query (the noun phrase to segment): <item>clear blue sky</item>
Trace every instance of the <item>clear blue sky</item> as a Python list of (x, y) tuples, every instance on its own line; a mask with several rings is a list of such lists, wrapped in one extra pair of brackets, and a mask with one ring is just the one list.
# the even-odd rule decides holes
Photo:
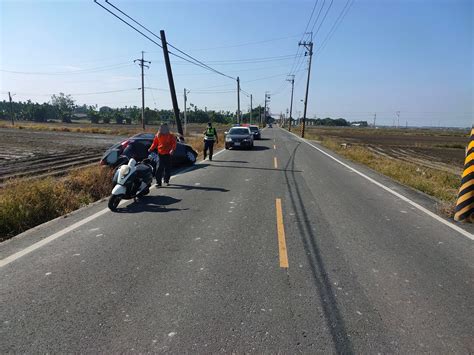
[[(319, 0), (309, 29), (313, 26), (322, 5), (321, 14), (313, 29), (315, 46), (308, 103), (308, 117), (343, 117), (350, 120), (371, 120), (376, 111), (378, 124), (392, 124), (396, 111), (401, 111), (399, 123), (413, 125), (470, 126), (473, 122), (473, 61), (473, 0), (355, 0), (340, 25), (321, 51), (321, 45), (346, 4), (346, 0), (334, 0), (326, 18), (321, 22), (332, 0)], [(1, 42), (0, 85), (2, 99), (6, 99), (8, 90), (16, 94), (15, 100), (48, 101), (52, 93), (64, 92), (72, 94), (78, 104), (95, 104), (112, 106), (141, 105), (139, 67), (132, 62), (145, 50), (145, 58), (152, 61), (151, 68), (146, 71), (146, 86), (156, 89), (146, 91), (147, 106), (154, 108), (171, 108), (171, 103), (161, 49), (122, 23), (90, 0), (62, 1), (0, 1)], [(287, 74), (296, 69), (295, 93), (293, 117), (302, 112), (306, 75), (306, 57), (294, 57), (316, 1), (304, 0), (272, 1), (202, 0), (136, 1), (114, 0), (115, 4), (158, 34), (164, 28), (169, 42), (226, 74), (240, 77), (242, 89), (254, 95), (254, 106), (263, 103), (265, 90), (272, 94), (270, 107), (274, 115), (289, 109), (291, 84), (285, 81)], [(184, 88), (191, 90), (188, 101), (202, 108), (236, 111), (235, 82), (172, 57), (173, 70), (181, 109)], [(245, 112), (250, 104), (249, 98), (241, 94), (241, 110)], [(99, 94), (92, 93), (128, 89), (122, 92)]]

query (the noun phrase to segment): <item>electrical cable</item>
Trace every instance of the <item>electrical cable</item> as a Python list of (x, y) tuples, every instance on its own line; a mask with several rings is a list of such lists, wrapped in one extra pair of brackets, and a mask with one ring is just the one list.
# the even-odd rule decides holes
[[(332, 6), (334, 0), (331, 0), (331, 1), (326, 11), (324, 16), (319, 25), (315, 33), (314, 32), (314, 36), (315, 38), (325, 20)], [(311, 32), (312, 32), (316, 24), (316, 22), (315, 22), (312, 27)]]
[(291, 36), (283, 37), (265, 40), (244, 43), (232, 45), (222, 46), (207, 48), (192, 49), (190, 50), (197, 51), (202, 51), (220, 49), (228, 48), (232, 48), (246, 46), (271, 42), (286, 39), (299, 37), (299, 35), (293, 35)]
[[(224, 76), (233, 80), (237, 80), (236, 79), (213, 68), (195, 58), (183, 51), (178, 48), (167, 42), (168, 45), (182, 54), (190, 58), (197, 63), (191, 62), (194, 64), (206, 68), (211, 71), (215, 72), (217, 74)], [(137, 21), (127, 14), (114, 5), (108, 0), (105, 0), (106, 3), (137, 24), (142, 28), (157, 38), (162, 39), (160, 37)], [(170, 51), (169, 53), (181, 59), (186, 60), (182, 57)], [(121, 17), (114, 15), (119, 18)], [(98, 1), (94, 0), (96, 3)], [(190, 62), (192, 61), (187, 60)], [(162, 48), (162, 46), (159, 47)]]
[(321, 52), (337, 30), (337, 29), (342, 22), (352, 6), (354, 2), (354, 0), (347, 0), (346, 4), (336, 20), (328, 33), (316, 51), (318, 55)]
[(109, 70), (122, 68), (131, 66), (133, 65), (127, 62), (126, 63), (122, 63), (111, 65), (93, 68), (82, 69), (78, 70), (59, 72), (33, 72), (15, 71), (0, 69), (0, 72), (15, 74), (30, 75), (59, 75), (82, 74), (92, 73)]

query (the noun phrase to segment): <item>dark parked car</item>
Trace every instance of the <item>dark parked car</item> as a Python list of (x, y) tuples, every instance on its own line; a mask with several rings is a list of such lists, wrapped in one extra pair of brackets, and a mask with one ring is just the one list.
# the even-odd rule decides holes
[(254, 141), (252, 132), (251, 132), (249, 127), (233, 127), (227, 132), (225, 132), (225, 149), (240, 147), (245, 148), (252, 149), (254, 145)]
[[(154, 138), (154, 133), (140, 133), (110, 147), (104, 154), (100, 162), (103, 165), (108, 165), (115, 167), (122, 164), (123, 159), (119, 157), (124, 155), (129, 158), (133, 158), (140, 162), (148, 156), (148, 150), (152, 143)], [(186, 144), (177, 137), (177, 144), (176, 149), (172, 157), (172, 164), (175, 165), (194, 164), (196, 161), (198, 153), (189, 145)]]
[(258, 126), (254, 125), (250, 125), (249, 127), (254, 137), (254, 139), (259, 140), (261, 139), (261, 132)]

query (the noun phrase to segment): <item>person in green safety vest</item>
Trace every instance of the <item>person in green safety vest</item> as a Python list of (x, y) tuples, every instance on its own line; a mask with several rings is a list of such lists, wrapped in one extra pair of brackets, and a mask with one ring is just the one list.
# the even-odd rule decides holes
[(209, 160), (213, 161), (212, 160), (214, 143), (218, 144), (218, 137), (216, 129), (213, 127), (211, 122), (209, 122), (206, 130), (204, 133), (204, 159), (206, 159), (208, 149), (209, 151)]

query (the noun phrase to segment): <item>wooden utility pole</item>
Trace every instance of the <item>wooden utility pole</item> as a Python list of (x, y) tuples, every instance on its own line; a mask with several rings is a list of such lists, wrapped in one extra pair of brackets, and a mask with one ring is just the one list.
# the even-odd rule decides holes
[(289, 130), (291, 133), (292, 115), (292, 111), (293, 99), (294, 85), (294, 81), (295, 75), (291, 75), (291, 79), (285, 79), (290, 82), (291, 82), (292, 86), (291, 97), (290, 108), (289, 119), (289, 123), (288, 128), (289, 126)]
[(304, 46), (308, 51), (309, 52), (304, 55), (309, 55), (309, 62), (307, 79), (306, 92), (305, 94), (304, 109), (302, 124), (301, 131), (301, 137), (304, 138), (305, 130), (305, 125), (307, 110), (308, 93), (309, 89), (310, 76), (312, 59), (313, 51), (313, 43), (311, 39), (309, 42), (303, 41), (305, 42), (299, 42), (299, 46)]
[(8, 92), (9, 97), (10, 109), (11, 120), (11, 124), (14, 125), (14, 119), (13, 110), (12, 101), (12, 97), (10, 92)]
[(267, 100), (270, 99), (270, 96), (268, 92), (265, 92), (264, 108), (262, 124), (263, 125), (267, 124), (266, 123), (266, 114)]
[(241, 124), (240, 119), (240, 80), (238, 76), (237, 78), (237, 123)]
[(142, 103), (142, 127), (144, 131), (145, 129), (145, 103), (144, 84), (144, 67), (149, 68), (149, 66), (144, 64), (145, 62), (151, 64), (151, 62), (149, 61), (145, 61), (144, 58), (144, 51), (142, 51), (142, 57), (143, 58), (134, 60), (134, 62), (139, 62), (139, 64), (141, 68), (141, 81), (142, 87), (141, 85)]
[(178, 132), (182, 137), (184, 134), (179, 114), (180, 114), (177, 99), (174, 82), (170, 61), (166, 38), (164, 30), (160, 30), (160, 36), (161, 38), (164, 57), (167, 73), (170, 90), (173, 107)]

